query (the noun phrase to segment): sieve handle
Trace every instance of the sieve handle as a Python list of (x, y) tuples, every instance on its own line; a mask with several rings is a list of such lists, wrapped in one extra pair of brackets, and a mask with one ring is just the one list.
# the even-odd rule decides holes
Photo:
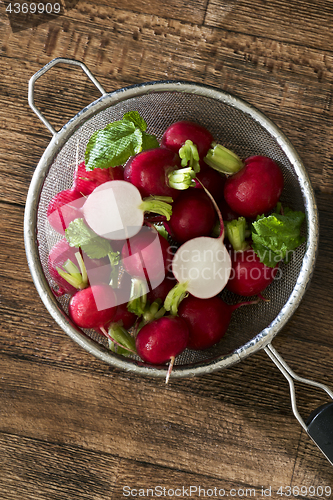
[(53, 126), (49, 122), (40, 110), (36, 106), (34, 103), (34, 85), (37, 80), (54, 66), (58, 64), (67, 64), (71, 65), (78, 66), (84, 71), (89, 78), (94, 84), (101, 93), (102, 95), (106, 95), (106, 91), (104, 89), (93, 75), (89, 70), (84, 63), (76, 60), (58, 57), (52, 60), (48, 63), (41, 69), (33, 75), (29, 81), (28, 94), (28, 102), (31, 108), (53, 135), (56, 135), (57, 133)]
[(298, 376), (287, 364), (270, 343), (264, 349), (270, 358), (283, 374), (289, 382), (292, 407), (293, 413), (303, 428), (333, 466), (333, 401), (319, 407), (313, 411), (305, 423), (298, 411), (296, 403), (296, 398), (294, 380), (309, 385), (319, 388), (326, 392), (330, 397), (333, 400), (333, 392), (324, 384)]

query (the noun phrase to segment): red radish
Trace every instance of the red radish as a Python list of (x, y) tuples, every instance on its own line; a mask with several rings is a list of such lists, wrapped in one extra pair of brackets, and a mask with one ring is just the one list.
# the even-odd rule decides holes
[[(116, 312), (112, 319), (110, 324), (103, 325), (108, 328), (112, 325), (114, 329), (116, 324), (122, 327), (127, 330), (131, 328), (135, 323), (137, 319), (137, 315), (134, 314), (127, 310), (127, 303), (117, 304)], [(105, 335), (104, 331), (99, 328), (96, 328), (96, 332), (97, 331), (102, 334)]]
[[(202, 160), (211, 167), (220, 172), (228, 174), (232, 174), (238, 171), (243, 165), (242, 161), (234, 152), (229, 150), (223, 146), (215, 143), (212, 134), (203, 126), (193, 122), (187, 121), (178, 121), (169, 126), (163, 134), (161, 142), (161, 146), (172, 150), (179, 153), (182, 159), (182, 166), (186, 165), (188, 161), (193, 165), (193, 170), (198, 171), (194, 161), (198, 158)], [(196, 155), (194, 152), (196, 149)]]
[(216, 296), (208, 299), (200, 299), (190, 295), (182, 301), (178, 309), (179, 316), (187, 322), (189, 329), (189, 339), (187, 347), (194, 350), (202, 350), (210, 347), (219, 342), (226, 332), (230, 322), (232, 314), (232, 308), (228, 305), (220, 298)]
[(228, 204), (237, 214), (250, 218), (255, 218), (259, 215), (266, 214), (274, 208), (279, 200), (284, 186), (284, 181), (282, 171), (276, 162), (268, 157), (258, 155), (247, 158), (244, 163), (244, 167), (238, 172), (227, 179), (225, 184), (224, 193), (225, 199)]
[(152, 303), (158, 299), (162, 301), (163, 302), (170, 291), (174, 286), (176, 283), (174, 276), (170, 272), (159, 285), (150, 291), (147, 295), (147, 300), (151, 303)]
[(163, 364), (173, 359), (186, 349), (189, 333), (187, 324), (182, 318), (173, 316), (165, 316), (147, 324), (140, 329), (136, 339), (136, 346), (137, 352), (143, 361), (152, 364)]
[(77, 292), (71, 297), (69, 304), (69, 316), (76, 325), (81, 328), (95, 328), (102, 327), (110, 322), (113, 318), (116, 312), (117, 307), (116, 302), (116, 296), (114, 290), (108, 285), (103, 284), (99, 285), (94, 285)]
[[(200, 172), (196, 173), (196, 177), (194, 180), (196, 184), (196, 188), (202, 189), (203, 184), (216, 201), (219, 202), (223, 197), (224, 187), (226, 179), (225, 175), (218, 172), (207, 165), (201, 161), (200, 166)], [(201, 181), (202, 185), (195, 180), (198, 179)]]
[(172, 214), (169, 221), (165, 225), (168, 232), (175, 241), (182, 243), (198, 236), (208, 236), (211, 232), (215, 224), (217, 216), (213, 205), (207, 194), (203, 190), (191, 189), (185, 192), (173, 203)]
[(172, 271), (178, 282), (166, 297), (164, 304), (165, 309), (176, 315), (180, 303), (188, 292), (199, 298), (210, 298), (220, 293), (223, 289), (228, 281), (231, 270), (231, 260), (228, 252), (223, 242), (224, 238), (224, 226), (221, 214), (216, 203), (204, 187), (206, 193), (210, 196), (218, 215), (219, 221), (220, 233), (218, 237), (197, 237), (187, 241), (180, 246), (173, 257), (172, 266)]
[(199, 124), (189, 121), (183, 120), (171, 124), (165, 131), (161, 140), (161, 146), (169, 149), (177, 153), (178, 153), (180, 148), (184, 145), (187, 140), (191, 141), (196, 145), (198, 152), (200, 158), (204, 158), (209, 150), (214, 139), (211, 133), (206, 128)]
[(259, 301), (243, 302), (233, 305), (226, 304), (221, 298), (217, 296), (207, 299), (200, 299), (190, 295), (181, 302), (179, 309), (179, 316), (185, 320), (189, 328), (189, 338), (187, 348), (195, 350), (203, 350), (211, 347), (220, 341), (225, 334), (229, 326), (233, 311), (244, 305), (256, 304)]
[(123, 247), (121, 254), (122, 263), (127, 273), (133, 277), (142, 279), (149, 283), (151, 289), (156, 288), (164, 279), (171, 257), (171, 250), (168, 241), (155, 230), (144, 226), (138, 234), (127, 240)]
[(96, 284), (110, 284), (113, 269), (111, 265), (108, 257), (97, 259), (92, 259), (87, 256), (83, 251), (82, 254), (83, 259), (86, 269), (90, 286), (91, 285)]
[(61, 234), (65, 235), (65, 231), (70, 222), (78, 218), (82, 217), (82, 212), (81, 210), (85, 201), (85, 197), (75, 189), (71, 187), (71, 189), (64, 190), (55, 195), (51, 200), (48, 206), (47, 213), (47, 217), (48, 221), (52, 227), (54, 229)]
[(86, 169), (85, 162), (81, 162), (77, 167), (74, 176), (74, 180), (73, 187), (81, 194), (86, 196), (90, 194), (96, 187), (105, 182), (112, 180), (123, 180), (124, 174), (124, 169), (120, 166), (112, 168), (112, 167), (105, 169), (100, 168), (96, 168), (92, 170), (87, 171)]
[(269, 267), (262, 263), (252, 248), (250, 248), (243, 251), (234, 252), (232, 256), (232, 269), (229, 280), (226, 287), (229, 290), (241, 296), (247, 296), (260, 295), (263, 290), (270, 284), (272, 283), (278, 272), (278, 264), (273, 268)]
[[(139, 190), (142, 197), (146, 197), (150, 195), (161, 196), (168, 196), (176, 199), (180, 193), (179, 189), (186, 189), (192, 182), (194, 172), (187, 169), (181, 169), (181, 164), (179, 155), (165, 148), (155, 148), (138, 153), (127, 162), (124, 172), (124, 179), (136, 186)], [(180, 176), (180, 183), (177, 181)]]
[(223, 197), (218, 203), (218, 206), (220, 210), (222, 217), (225, 222), (230, 221), (237, 219), (238, 219), (239, 215), (234, 211), (231, 209)]
[(242, 303), (234, 305), (227, 305), (221, 298), (217, 296), (207, 299), (200, 299), (190, 295), (183, 300), (179, 307), (179, 316), (185, 320), (189, 328), (189, 338), (187, 348), (195, 350), (202, 350), (211, 347), (220, 341), (225, 334), (229, 326), (233, 311), (239, 307), (249, 303)]
[[(103, 326), (94, 328), (98, 333), (105, 336), (109, 338), (105, 333), (105, 329), (110, 329), (115, 330), (118, 326), (125, 330), (130, 329), (135, 323), (137, 319), (137, 315), (128, 311), (126, 304), (122, 304), (117, 306), (117, 310), (110, 323)], [(111, 335), (112, 339), (114, 337)]]
[(134, 324), (137, 319), (137, 315), (129, 311), (128, 311), (126, 303), (122, 303), (117, 306), (117, 310), (113, 318), (112, 319), (112, 323), (116, 323), (123, 327), (127, 330), (131, 328)]
[[(120, 288), (113, 288), (116, 295), (117, 309), (115, 314), (112, 319), (110, 325), (105, 325), (106, 329), (112, 325), (114, 329), (117, 324), (127, 330), (133, 326), (137, 319), (137, 315), (133, 313), (128, 310), (127, 304), (130, 298), (131, 286), (131, 278), (125, 271), (120, 279)], [(105, 332), (99, 328), (95, 329), (101, 334), (105, 335)]]
[(85, 220), (92, 230), (98, 235), (111, 240), (120, 240), (130, 238), (139, 232), (144, 222), (144, 213), (148, 211), (164, 215), (168, 220), (172, 211), (172, 206), (165, 201), (172, 201), (171, 197), (160, 199), (157, 197), (143, 200), (139, 191), (134, 185), (128, 182), (120, 180), (114, 180), (102, 184), (95, 189), (88, 197), (83, 207), (83, 212)]
[(58, 274), (57, 268), (62, 268), (66, 261), (70, 261), (75, 264), (77, 264), (76, 253), (78, 250), (75, 248), (70, 247), (66, 239), (64, 238), (55, 244), (49, 252), (47, 264), (50, 275), (59, 288), (58, 290), (55, 290), (55, 294), (58, 296), (68, 293), (72, 295), (77, 291), (77, 288), (70, 284), (62, 277)]

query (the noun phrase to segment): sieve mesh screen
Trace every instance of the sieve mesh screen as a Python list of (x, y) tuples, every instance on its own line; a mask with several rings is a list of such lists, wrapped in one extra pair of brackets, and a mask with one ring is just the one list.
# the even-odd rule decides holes
[[(209, 129), (217, 142), (233, 150), (242, 158), (258, 154), (266, 155), (277, 161), (282, 168), (285, 180), (285, 187), (281, 200), (283, 204), (297, 210), (305, 211), (304, 202), (297, 175), (287, 156), (275, 139), (262, 125), (237, 107), (206, 96), (183, 92), (165, 92), (151, 92), (124, 100), (97, 112), (76, 130), (54, 157), (43, 185), (38, 206), (37, 219), (37, 236), (40, 260), (45, 276), (50, 285), (54, 286), (47, 267), (48, 254), (53, 245), (62, 237), (51, 228), (46, 217), (47, 207), (52, 197), (58, 192), (71, 187), (77, 159), (83, 160), (85, 148), (91, 134), (114, 120), (121, 119), (127, 111), (137, 110), (148, 124), (147, 132), (155, 134), (160, 140), (166, 127), (175, 121), (184, 119), (197, 122)], [(304, 244), (294, 252), (291, 263), (281, 265), (279, 277), (266, 290), (264, 294), (269, 300), (253, 306), (242, 307), (235, 311), (227, 333), (220, 343), (213, 348), (200, 352), (186, 350), (175, 362), (179, 365), (189, 365), (193, 363), (212, 360), (218, 356), (225, 355), (241, 347), (255, 337), (275, 319), (288, 299), (295, 285), (300, 272), (306, 248)], [(231, 292), (223, 291), (222, 296), (227, 302), (234, 303), (239, 300)], [(105, 338), (92, 331), (85, 332), (95, 341), (105, 345)], [(67, 313), (68, 295), (57, 299), (61, 308)]]

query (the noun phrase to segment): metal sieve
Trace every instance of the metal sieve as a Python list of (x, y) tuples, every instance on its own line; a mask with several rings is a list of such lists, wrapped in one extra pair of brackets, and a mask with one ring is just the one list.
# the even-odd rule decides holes
[[(293, 412), (304, 429), (320, 448), (332, 464), (333, 458), (333, 402), (316, 410), (305, 423), (297, 410), (294, 386), (294, 380), (323, 389), (333, 400), (333, 392), (324, 385), (298, 376), (290, 369), (271, 344), (272, 340), (286, 324), (299, 305), (311, 278), (315, 263), (318, 244), (318, 213), (313, 191), (306, 171), (296, 151), (278, 127), (256, 108), (237, 97), (210, 86), (183, 81), (157, 81), (139, 84), (107, 93), (83, 63), (75, 60), (55, 58), (34, 75), (29, 82), (29, 105), (52, 133), (53, 137), (38, 164), (33, 176), (27, 197), (25, 213), (24, 234), (28, 264), (37, 290), (48, 311), (61, 328), (83, 348), (101, 360), (115, 367), (142, 375), (166, 377), (167, 366), (150, 366), (134, 357), (126, 358), (111, 352), (108, 348), (104, 338), (95, 332), (78, 329), (67, 316), (69, 296), (55, 297), (51, 290), (52, 280), (47, 267), (48, 251), (62, 237), (49, 226), (46, 215), (48, 203), (56, 193), (72, 186), (74, 169), (78, 158), (83, 158), (87, 142), (93, 132), (122, 117), (128, 111), (137, 110), (148, 124), (148, 132), (156, 135), (159, 140), (167, 126), (178, 120), (189, 120), (198, 122), (212, 132), (216, 141), (233, 150), (242, 158), (258, 154), (269, 156), (279, 164), (284, 174), (285, 186), (281, 200), (284, 205), (306, 213), (305, 243), (296, 250), (290, 263), (281, 265), (279, 277), (264, 291), (270, 302), (262, 301), (254, 306), (239, 308), (234, 314), (227, 333), (220, 343), (205, 351), (186, 351), (177, 358), (171, 377), (196, 376), (231, 366), (261, 349), (265, 351), (286, 377), (290, 386)], [(81, 67), (103, 95), (82, 110), (57, 132), (34, 104), (34, 87), (36, 80), (59, 62)], [(235, 298), (231, 292), (223, 291), (222, 296), (231, 303)]]

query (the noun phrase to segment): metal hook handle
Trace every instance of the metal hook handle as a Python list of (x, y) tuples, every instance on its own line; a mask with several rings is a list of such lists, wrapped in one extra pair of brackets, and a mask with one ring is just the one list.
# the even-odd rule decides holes
[(29, 81), (28, 96), (28, 102), (31, 108), (53, 135), (56, 135), (57, 133), (53, 126), (49, 122), (40, 110), (35, 106), (34, 101), (34, 86), (37, 79), (43, 75), (54, 66), (62, 63), (81, 67), (81, 68), (101, 93), (102, 95), (106, 95), (107, 93), (90, 71), (85, 64), (79, 61), (71, 59), (63, 58), (59, 57), (52, 60), (48, 63), (41, 69), (32, 76)]
[(333, 392), (324, 384), (305, 378), (298, 376), (287, 364), (271, 344), (268, 344), (264, 349), (270, 358), (283, 374), (289, 383), (291, 399), (292, 409), (295, 416), (303, 428), (323, 453), (333, 466), (333, 402), (324, 405), (312, 412), (306, 423), (299, 414), (296, 403), (296, 395), (295, 391), (294, 380), (309, 385), (319, 388), (326, 392), (333, 401)]

